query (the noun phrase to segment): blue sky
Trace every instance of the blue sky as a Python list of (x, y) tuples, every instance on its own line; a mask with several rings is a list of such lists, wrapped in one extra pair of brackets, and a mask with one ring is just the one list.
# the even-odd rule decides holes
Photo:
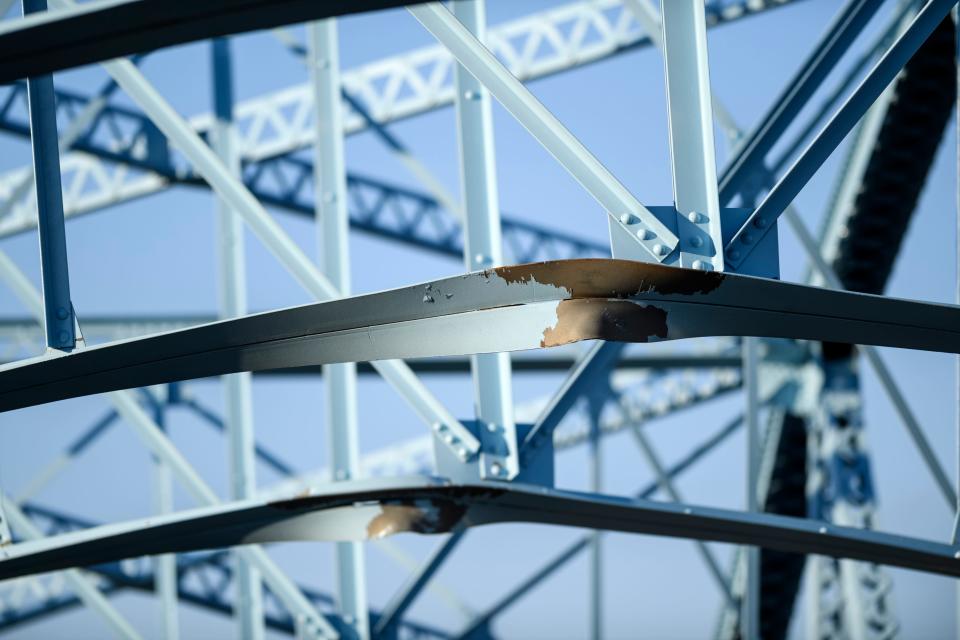
[[(208, 191), (180, 188), (71, 221), (68, 234), (73, 299), (80, 314), (135, 313), (213, 313), (217, 302), (213, 201)], [(530, 89), (648, 206), (672, 201), (661, 57), (652, 50), (642, 50), (533, 83)], [(689, 541), (609, 534), (605, 547), (605, 624), (610, 637), (693, 638), (711, 634), (720, 598)], [(712, 89), (745, 128), (760, 116), (830, 19), (839, 3), (809, 0), (709, 32)], [(501, 207), (513, 215), (604, 242), (607, 222), (598, 204), (497, 104), (494, 116)], [(878, 489), (882, 530), (942, 540), (948, 537), (953, 520), (871, 372), (864, 371), (865, 416)], [(129, 430), (116, 427), (41, 495), (39, 502), (108, 522), (144, 516), (151, 512), (150, 459)], [(952, 303), (955, 284), (955, 123), (951, 122), (889, 286), (891, 296)], [(480, 611), (582, 532), (506, 524), (472, 532), (438, 577)], [(0, 415), (0, 486), (13, 493), (107, 408), (102, 398), (91, 397)], [(327, 456), (320, 381), (271, 379), (254, 384), (257, 437), (301, 470), (322, 466)], [(948, 356), (918, 352), (882, 350), (944, 465), (955, 474), (955, 361)], [(587, 631), (587, 564), (584, 555), (507, 612), (493, 629), (506, 637), (582, 637)], [(460, 262), (428, 256), (355, 233), (351, 245), (354, 291), (373, 291), (460, 272)], [(956, 603), (953, 580), (890, 569), (895, 579), (894, 599), (904, 638), (944, 637), (953, 631)], [(432, 42), (430, 36), (403, 10), (347, 18), (340, 22), (341, 61), (345, 69)], [(184, 116), (210, 110), (209, 44), (199, 43), (153, 54), (142, 66), (145, 74)], [(238, 100), (304, 82), (305, 70), (270, 34), (256, 33), (233, 40)], [(424, 428), (398, 396), (377, 379), (365, 378), (360, 383), (360, 444), (365, 452), (424, 433)], [(459, 193), (454, 112), (446, 108), (390, 126), (452, 193)], [(678, 486), (689, 502), (739, 508), (743, 505), (743, 441), (738, 435), (680, 480)], [(736, 413), (742, 401), (738, 395), (649, 425), (648, 432), (666, 460), (674, 460)], [(247, 234), (250, 310), (272, 309), (311, 301), (256, 240)], [(182, 412), (170, 416), (170, 435), (220, 495), (226, 495), (226, 447), (222, 439)], [(628, 494), (653, 478), (626, 433), (606, 438), (604, 484), (610, 493)], [(415, 181), (370, 133), (347, 139), (347, 168), (419, 189)], [(298, 579), (328, 592), (332, 586), (331, 548), (322, 544), (277, 545), (274, 556)], [(101, 637), (105, 630), (94, 614), (80, 610), (16, 632), (9, 637)], [(383, 606), (407, 574), (380, 550), (371, 547), (367, 554), (371, 605)], [(838, 151), (801, 194), (796, 205), (812, 230), (819, 225), (841, 155)], [(470, 379), (429, 377), (426, 384), (460, 417), (473, 416)], [(230, 637), (231, 621), (182, 607), (183, 637)], [(121, 596), (116, 605), (149, 637), (159, 637), (155, 603), (141, 596)], [(0, 247), (39, 283), (35, 233), (0, 240)], [(586, 488), (586, 454), (582, 448), (559, 456), (558, 486)], [(411, 617), (456, 629), (463, 620), (428, 593), (412, 608)], [(488, 17), (492, 25), (556, 3), (489, 0)], [(795, 281), (805, 273), (802, 255), (790, 232), (781, 232), (782, 278)], [(552, 391), (561, 377), (524, 375), (514, 379), (514, 395), (520, 402)], [(276, 218), (310, 255), (315, 255), (316, 233), (309, 221), (280, 214)], [(29, 148), (22, 139), (0, 138), (0, 171), (29, 163)], [(96, 67), (57, 75), (58, 85), (89, 91), (101, 85), (106, 75)], [(396, 545), (421, 558), (439, 540), (412, 535), (394, 539)], [(0, 316), (25, 316), (25, 312), (7, 288), (0, 286)], [(222, 405), (218, 383), (203, 381), (190, 387), (211, 406)], [(259, 483), (266, 486), (277, 478), (260, 467)], [(178, 490), (177, 507), (191, 507), (191, 498)], [(727, 559), (731, 548), (716, 544), (717, 553)], [(728, 152), (722, 143), (717, 161), (723, 165)]]

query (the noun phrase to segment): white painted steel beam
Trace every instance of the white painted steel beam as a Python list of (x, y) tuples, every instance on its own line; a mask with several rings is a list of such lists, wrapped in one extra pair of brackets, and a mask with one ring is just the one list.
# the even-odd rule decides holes
[(638, 240), (657, 262), (662, 261), (677, 247), (677, 237), (642, 205), (528, 89), (443, 6), (437, 3), (431, 3), (407, 8), (453, 55), (533, 136), (618, 222), (622, 216), (639, 219), (647, 229), (649, 236)]
[(710, 85), (704, 6), (702, 0), (664, 0), (662, 4), (663, 52), (666, 82), (672, 175), (680, 248), (680, 266), (723, 271), (724, 265), (713, 128), (712, 95)]
[[(107, 71), (133, 100), (141, 107), (173, 144), (183, 152), (220, 198), (247, 222), (251, 229), (305, 289), (320, 300), (328, 300), (340, 297), (340, 293), (274, 220), (250, 192), (220, 161), (214, 153), (146, 79), (134, 65), (126, 60), (115, 60), (102, 64)], [(468, 458), (479, 451), (479, 442), (433, 395), (403, 362), (395, 360), (382, 360), (372, 364), (426, 422), (443, 424), (456, 436), (460, 448)], [(53, 0), (51, 5), (61, 7), (73, 7), (73, 0)]]
[[(316, 113), (316, 137), (314, 157), (316, 218), (319, 237), (322, 271), (343, 296), (350, 292), (350, 273), (346, 179), (340, 94), (339, 51), (336, 20), (329, 19), (307, 25), (308, 47)], [(334, 483), (359, 477), (359, 453), (357, 407), (356, 366), (353, 362), (324, 365), (325, 426)], [(339, 542), (335, 549), (335, 568), (338, 604), (342, 618), (355, 637), (362, 640), (370, 637), (363, 545), (357, 542)]]
[[(503, 266), (503, 259), (491, 105), (489, 91), (458, 63), (454, 68), (456, 93), (455, 99), (460, 160), (460, 174), (466, 217), (464, 228), (464, 260), (467, 271)], [(513, 479), (519, 472), (518, 442), (514, 419), (510, 359), (507, 353), (488, 353), (471, 356), (476, 416), (481, 425), (479, 436), (483, 446), (480, 463), (480, 478), (497, 479)], [(481, 42), (485, 41), (486, 22), (484, 0), (456, 0), (452, 6), (453, 14)]]

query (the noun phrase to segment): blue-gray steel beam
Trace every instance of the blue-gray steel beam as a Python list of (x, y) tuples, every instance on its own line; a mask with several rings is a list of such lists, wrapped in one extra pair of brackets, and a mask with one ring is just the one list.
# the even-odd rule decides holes
[(621, 217), (640, 219), (648, 233), (642, 238), (635, 238), (654, 261), (661, 262), (677, 247), (677, 237), (645, 207), (610, 172), (532, 93), (441, 4), (433, 2), (407, 8), (451, 53), (531, 134), (586, 190), (619, 225)]
[[(47, 347), (68, 352), (75, 348), (75, 328), (73, 307), (71, 301), (60, 170), (55, 98), (52, 74), (30, 76), (27, 83), (34, 175), (37, 199), (44, 317)], [(24, 15), (47, 11), (46, 0), (23, 0)]]
[(771, 190), (725, 246), (726, 258), (735, 266), (739, 265), (766, 234), (786, 208), (903, 67), (954, 6), (957, 0), (929, 0), (907, 29), (881, 59), (833, 117)]
[[(468, 638), (478, 629), (486, 627), (500, 612), (517, 603), (522, 597), (588, 547), (593, 537), (593, 533), (582, 537), (533, 574), (526, 580), (508, 593), (488, 609), (475, 617), (467, 628), (460, 632), (458, 638)], [(743, 423), (743, 416), (739, 415), (729, 422), (710, 438), (694, 449), (678, 462), (665, 471), (665, 478), (671, 480), (680, 475), (734, 433)], [(664, 486), (659, 480), (651, 483), (635, 495), (638, 499), (649, 499)]]
[(800, 112), (878, 9), (883, 4), (875, 0), (848, 0), (816, 44), (810, 57), (806, 59), (798, 71), (786, 84), (785, 88), (759, 123), (744, 140), (732, 160), (723, 171), (720, 179), (719, 190), (720, 203), (725, 206), (739, 193), (749, 185), (749, 181), (761, 166), (766, 156)]
[(624, 348), (624, 344), (619, 342), (597, 342), (588, 349), (570, 370), (567, 377), (546, 406), (521, 444), (520, 451), (521, 463), (531, 456), (536, 449), (553, 437), (553, 432), (573, 406), (591, 389), (604, 374), (614, 368)]
[[(745, 418), (747, 435), (746, 440), (746, 467), (745, 500), (747, 513), (759, 512), (758, 488), (760, 449), (759, 414), (758, 339), (747, 337), (742, 340), (743, 358), (743, 375), (746, 400)], [(743, 637), (747, 640), (760, 640), (760, 558), (759, 547), (751, 545), (746, 548), (746, 584), (742, 604), (741, 624)]]
[[(353, 173), (347, 176), (351, 222), (354, 229), (456, 258), (462, 256), (462, 242), (459, 224), (445, 212), (443, 204), (432, 196)], [(119, 162), (159, 174), (174, 184), (199, 187), (207, 185), (188, 167), (176, 166), (163, 136), (143, 114), (133, 109), (107, 104), (72, 147), (108, 161)], [(301, 215), (314, 216), (314, 203), (308, 186), (314, 170), (312, 161), (289, 154), (248, 163), (243, 172), (244, 185), (262, 202)], [(531, 262), (544, 259), (607, 256), (610, 249), (604, 245), (509, 217), (502, 219), (504, 243), (514, 262)], [(29, 136), (29, 124), (19, 120), (15, 105), (25, 96), (25, 84), (13, 84), (0, 109), (0, 129), (19, 135)], [(92, 98), (58, 88), (56, 95), (60, 109), (86, 109)], [(118, 139), (111, 133), (115, 131), (135, 131), (130, 135)]]
[[(247, 371), (223, 376), (231, 498), (237, 500), (252, 498), (256, 491), (255, 468), (255, 449), (252, 400), (252, 378)], [(242, 316), (247, 313), (244, 232), (242, 221), (226, 202), (218, 197), (216, 206), (219, 297), (219, 316), (224, 319)], [(216, 37), (211, 43), (213, 98), (215, 120), (211, 133), (212, 146), (226, 167), (236, 175), (240, 175), (240, 161), (236, 146), (233, 111), (234, 99), (232, 62), (230, 40)], [(235, 614), (238, 636), (248, 640), (263, 638), (263, 608), (261, 579), (258, 571), (238, 553), (233, 559), (237, 566)]]
[(450, 554), (462, 540), (466, 533), (466, 529), (458, 529), (450, 534), (432, 553), (386, 605), (380, 618), (375, 625), (373, 632), (374, 637), (392, 637), (404, 617), (406, 612), (413, 604), (419, 595), (436, 573)]

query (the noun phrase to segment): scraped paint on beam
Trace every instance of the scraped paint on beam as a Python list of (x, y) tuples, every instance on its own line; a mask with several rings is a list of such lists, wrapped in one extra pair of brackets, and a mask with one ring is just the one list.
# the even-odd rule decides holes
[(830, 341), (960, 353), (960, 307), (815, 288), (767, 279), (612, 259), (584, 259), (535, 263), (487, 270), (388, 291), (291, 308), (95, 347), (60, 357), (49, 355), (0, 368), (0, 412), (101, 392), (237, 372), (312, 366), (322, 364), (535, 349), (594, 339), (639, 343), (707, 336), (755, 336)]

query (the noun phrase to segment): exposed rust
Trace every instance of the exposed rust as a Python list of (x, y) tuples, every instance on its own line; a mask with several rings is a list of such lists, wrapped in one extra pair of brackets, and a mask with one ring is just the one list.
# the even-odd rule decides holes
[(509, 284), (541, 283), (566, 289), (572, 298), (622, 298), (648, 292), (666, 295), (672, 294), (687, 295), (711, 293), (725, 280), (725, 274), (641, 262), (611, 259), (574, 259), (500, 267), (490, 270)]
[(399, 532), (412, 531), (426, 516), (424, 509), (411, 505), (382, 505), (381, 513), (372, 520), (367, 527), (367, 538), (372, 539), (379, 539)]
[(659, 307), (619, 300), (577, 299), (561, 301), (557, 308), (558, 321), (554, 327), (545, 330), (540, 345), (544, 347), (552, 347), (582, 340), (595, 339), (630, 342), (648, 342), (653, 338), (668, 339), (667, 312)]
[(465, 507), (446, 501), (420, 500), (412, 504), (382, 504), (381, 513), (371, 520), (367, 527), (367, 538), (378, 539), (401, 532), (434, 533), (449, 531), (463, 516)]

